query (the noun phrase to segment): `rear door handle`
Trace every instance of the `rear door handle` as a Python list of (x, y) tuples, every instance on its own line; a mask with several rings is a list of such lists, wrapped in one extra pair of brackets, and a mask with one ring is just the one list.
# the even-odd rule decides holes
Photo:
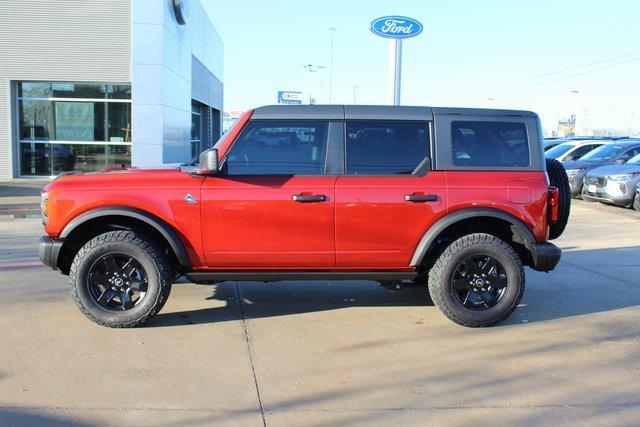
[(404, 196), (405, 201), (412, 202), (433, 202), (438, 200), (438, 196), (433, 194), (426, 194), (428, 195), (420, 194), (408, 194)]
[(327, 198), (326, 195), (321, 194), (315, 195), (310, 195), (298, 194), (292, 196), (292, 200), (295, 202), (307, 203), (320, 202), (326, 201)]

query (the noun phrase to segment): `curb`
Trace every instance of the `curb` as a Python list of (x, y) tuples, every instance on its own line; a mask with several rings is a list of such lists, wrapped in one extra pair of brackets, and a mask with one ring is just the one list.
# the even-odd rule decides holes
[(39, 218), (41, 214), (39, 206), (19, 207), (13, 207), (6, 205), (0, 205), (0, 222), (12, 221), (16, 219), (33, 218)]

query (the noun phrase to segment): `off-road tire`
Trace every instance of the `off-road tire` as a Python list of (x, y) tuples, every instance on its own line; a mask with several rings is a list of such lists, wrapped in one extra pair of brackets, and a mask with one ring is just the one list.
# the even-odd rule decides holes
[(565, 229), (569, 219), (571, 202), (571, 191), (565, 169), (561, 162), (554, 159), (546, 159), (546, 169), (550, 181), (550, 185), (559, 188), (558, 213), (558, 218), (556, 222), (550, 226), (549, 237), (550, 240), (560, 237)]
[[(170, 294), (172, 282), (172, 274), (170, 264), (165, 254), (153, 243), (143, 236), (131, 231), (112, 231), (100, 235), (87, 242), (77, 253), (71, 266), (68, 283), (75, 303), (83, 314), (92, 321), (103, 326), (115, 328), (128, 328), (140, 326), (160, 311), (166, 302)], [(91, 265), (100, 257), (112, 252), (123, 253), (136, 259), (143, 267), (147, 275), (147, 288), (146, 293), (140, 304), (124, 311), (116, 311), (108, 310), (98, 304), (90, 295), (88, 288), (88, 276)]]
[[(497, 237), (488, 234), (478, 233), (464, 236), (451, 243), (443, 252), (437, 260), (430, 272), (428, 283), (429, 293), (434, 303), (446, 317), (460, 325), (470, 327), (487, 327), (500, 323), (510, 316), (520, 303), (525, 287), (525, 276), (522, 262), (512, 247)], [(494, 306), (483, 311), (477, 311), (466, 308), (454, 297), (451, 284), (455, 269), (464, 259), (476, 255), (485, 255), (490, 256), (499, 261), (504, 268), (507, 276), (507, 286), (503, 298)]]

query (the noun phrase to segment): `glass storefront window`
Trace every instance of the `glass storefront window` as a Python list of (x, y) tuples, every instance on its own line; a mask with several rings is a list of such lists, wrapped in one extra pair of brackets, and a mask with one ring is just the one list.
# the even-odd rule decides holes
[(81, 144), (55, 144), (35, 142), (31, 143), (23, 142), (20, 146), (20, 175), (25, 176), (49, 176), (56, 175), (62, 172), (71, 171), (89, 172), (109, 168), (122, 168), (131, 166), (131, 145)]
[(18, 96), (22, 98), (66, 98), (127, 99), (131, 99), (131, 92), (130, 85), (97, 84), (91, 83), (70, 83), (48, 82), (24, 82), (19, 85), (18, 92)]
[(18, 84), (18, 112), (20, 167), (20, 174), (24, 176), (50, 176), (65, 171), (94, 171), (109, 167), (126, 167), (131, 165), (131, 120), (130, 85), (98, 84), (90, 83), (38, 82), (23, 82)]
[(191, 152), (192, 158), (196, 158), (201, 151), (202, 139), (202, 108), (199, 104), (193, 103), (192, 106), (191, 138)]
[(126, 103), (107, 103), (108, 113), (107, 112), (108, 128), (108, 136), (107, 140), (110, 142), (131, 142), (131, 111), (130, 104)]

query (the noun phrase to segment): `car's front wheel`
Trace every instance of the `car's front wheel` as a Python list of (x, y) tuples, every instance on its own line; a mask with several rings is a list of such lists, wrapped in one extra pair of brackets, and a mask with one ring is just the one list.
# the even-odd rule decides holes
[(75, 256), (70, 270), (69, 283), (75, 303), (86, 317), (100, 325), (117, 328), (133, 327), (141, 325), (161, 309), (169, 296), (172, 278), (170, 264), (166, 256), (154, 243), (131, 231), (112, 231), (97, 236), (84, 245)]
[(516, 309), (523, 295), (525, 284), (525, 278), (522, 262), (511, 246), (495, 236), (480, 233), (464, 236), (456, 240), (447, 247), (437, 260), (429, 274), (429, 292), (434, 303), (449, 319), (463, 326), (476, 327), (484, 327), (494, 325), (503, 321)]

